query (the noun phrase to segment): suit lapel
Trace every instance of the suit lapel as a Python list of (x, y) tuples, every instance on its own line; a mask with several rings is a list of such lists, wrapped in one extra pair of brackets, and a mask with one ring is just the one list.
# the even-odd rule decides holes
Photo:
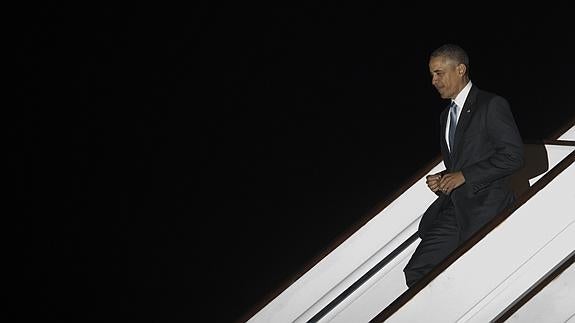
[(458, 153), (460, 149), (460, 145), (463, 135), (468, 125), (475, 107), (476, 98), (478, 90), (475, 86), (472, 86), (460, 114), (457, 125), (455, 134), (454, 143), (454, 147), (452, 147), (452, 160), (455, 161)]

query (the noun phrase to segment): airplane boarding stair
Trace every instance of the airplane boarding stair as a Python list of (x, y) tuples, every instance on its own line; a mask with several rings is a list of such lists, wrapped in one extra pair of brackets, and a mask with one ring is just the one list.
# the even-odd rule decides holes
[(436, 197), (425, 185), (425, 176), (443, 170), (443, 163), (437, 159), (424, 168), (378, 208), (373, 216), (262, 307), (246, 320), (250, 323), (271, 322), (483, 322), (495, 321), (526, 322), (537, 313), (558, 322), (574, 320), (575, 308), (573, 264), (575, 240), (575, 121), (570, 121), (550, 140), (525, 144), (526, 165), (511, 181), (519, 197), (515, 207), (505, 211), (484, 227), (414, 286), (406, 288), (403, 269), (419, 242), (417, 227), (422, 214)]

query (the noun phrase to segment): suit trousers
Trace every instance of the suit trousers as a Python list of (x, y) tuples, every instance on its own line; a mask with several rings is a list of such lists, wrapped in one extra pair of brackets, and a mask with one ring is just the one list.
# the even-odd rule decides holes
[(457, 221), (454, 207), (450, 200), (440, 212), (422, 239), (404, 270), (407, 285), (409, 288), (430, 271), (453, 251), (458, 247), (460, 239), (460, 232)]

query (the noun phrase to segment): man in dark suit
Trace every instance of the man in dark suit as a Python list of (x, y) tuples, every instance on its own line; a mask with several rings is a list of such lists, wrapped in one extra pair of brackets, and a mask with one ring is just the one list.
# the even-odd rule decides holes
[(411, 286), (427, 273), (474, 233), (503, 210), (514, 203), (515, 197), (509, 186), (509, 176), (523, 166), (523, 143), (508, 103), (503, 97), (478, 89), (469, 79), (469, 59), (466, 52), (459, 46), (448, 43), (438, 48), (430, 55), (429, 66), (433, 84), (443, 99), (450, 99), (450, 105), (441, 113), (440, 120), (441, 129), (440, 136), (441, 150), (446, 170), (436, 174), (427, 176), (427, 186), (439, 196), (425, 212), (419, 225), (419, 234), (421, 241), (404, 270), (407, 285)]

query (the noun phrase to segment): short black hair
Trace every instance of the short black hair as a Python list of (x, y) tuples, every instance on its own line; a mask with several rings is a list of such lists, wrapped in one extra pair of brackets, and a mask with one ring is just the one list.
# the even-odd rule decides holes
[(431, 54), (429, 58), (440, 57), (446, 57), (454, 61), (458, 64), (464, 64), (466, 67), (467, 74), (470, 68), (469, 63), (469, 59), (468, 55), (464, 49), (458, 45), (454, 44), (445, 44), (434, 50)]

